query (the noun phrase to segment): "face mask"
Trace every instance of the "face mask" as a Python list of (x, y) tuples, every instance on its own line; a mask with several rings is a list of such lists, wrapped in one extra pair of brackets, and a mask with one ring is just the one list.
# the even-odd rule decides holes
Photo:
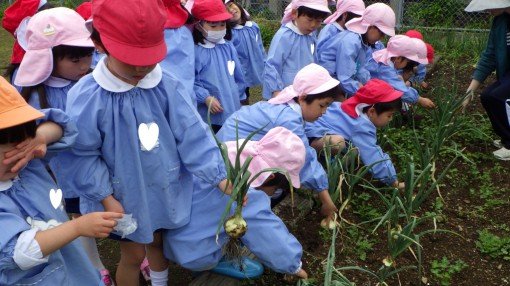
[(208, 31), (201, 26), (202, 30), (208, 35), (204, 36), (205, 38), (205, 39), (213, 43), (217, 43), (221, 41), (225, 37), (226, 33), (226, 29), (225, 29), (218, 31)]

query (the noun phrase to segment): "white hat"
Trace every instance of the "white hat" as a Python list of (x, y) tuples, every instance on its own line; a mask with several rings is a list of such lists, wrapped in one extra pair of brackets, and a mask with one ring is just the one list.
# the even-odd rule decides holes
[(472, 0), (469, 4), (465, 9), (466, 12), (471, 12), (484, 11), (490, 9), (495, 9), (506, 8), (510, 7), (510, 0)]

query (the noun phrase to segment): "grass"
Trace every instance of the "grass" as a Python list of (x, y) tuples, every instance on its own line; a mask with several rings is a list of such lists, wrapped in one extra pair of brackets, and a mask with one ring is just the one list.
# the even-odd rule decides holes
[(9, 33), (4, 29), (0, 29), (0, 43), (2, 43), (0, 46), (0, 73), (3, 75), (4, 72), (6, 67), (10, 64), (10, 59), (12, 51), (12, 47), (14, 43), (14, 39), (10, 33)]

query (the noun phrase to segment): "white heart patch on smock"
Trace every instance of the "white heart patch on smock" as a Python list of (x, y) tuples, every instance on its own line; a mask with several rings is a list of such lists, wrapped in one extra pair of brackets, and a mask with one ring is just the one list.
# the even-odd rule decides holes
[(311, 44), (311, 50), (312, 56), (314, 54), (315, 46), (314, 44)]
[(231, 76), (233, 76), (235, 68), (235, 62), (233, 61), (229, 61), (227, 62), (228, 70)]
[(56, 189), (58, 190), (52, 189), (51, 188), (49, 195), (52, 206), (56, 209), (61, 205), (63, 195), (61, 189)]
[(142, 123), (139, 125), (138, 132), (139, 138), (142, 146), (142, 150), (150, 151), (151, 150), (158, 144), (159, 132), (159, 126), (155, 123), (150, 123), (148, 124)]

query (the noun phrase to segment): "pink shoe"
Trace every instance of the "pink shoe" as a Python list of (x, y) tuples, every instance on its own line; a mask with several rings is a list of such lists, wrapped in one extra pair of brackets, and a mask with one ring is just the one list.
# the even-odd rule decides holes
[(100, 271), (100, 273), (102, 277), (103, 283), (104, 281), (105, 286), (115, 286), (115, 284), (111, 278), (109, 271), (106, 269), (104, 269)]
[(148, 258), (145, 258), (140, 266), (140, 269), (143, 276), (146, 281), (149, 281), (151, 279), (150, 276), (150, 268), (149, 263), (147, 259)]

